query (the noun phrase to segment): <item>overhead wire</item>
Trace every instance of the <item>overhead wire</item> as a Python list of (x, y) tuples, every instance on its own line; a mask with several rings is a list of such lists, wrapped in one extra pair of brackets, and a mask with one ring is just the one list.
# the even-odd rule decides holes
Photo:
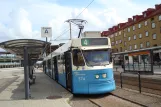
[[(74, 18), (77, 18), (90, 6), (94, 1), (95, 0), (92, 0), (82, 11)], [(65, 29), (67, 30), (63, 30), (65, 31), (59, 36), (55, 39), (54, 38), (54, 42), (56, 40), (68, 32), (70, 29)]]

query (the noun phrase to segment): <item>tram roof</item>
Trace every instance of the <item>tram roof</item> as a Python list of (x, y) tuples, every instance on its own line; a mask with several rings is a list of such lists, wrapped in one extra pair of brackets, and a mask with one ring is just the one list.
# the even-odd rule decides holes
[(14, 54), (20, 58), (23, 58), (24, 56), (24, 47), (27, 47), (28, 51), (28, 53), (31, 59), (36, 59), (40, 58), (39, 56), (43, 54), (47, 47), (48, 46), (51, 44), (48, 42), (43, 41), (34, 39), (17, 39), (13, 40), (7, 41), (0, 43), (0, 47), (8, 52), (12, 53), (13, 54)]
[(131, 51), (121, 52), (117, 53), (113, 53), (113, 55), (118, 55), (125, 54), (138, 52), (145, 51), (156, 50), (161, 49), (161, 46), (156, 46), (158, 47), (154, 47), (141, 49)]

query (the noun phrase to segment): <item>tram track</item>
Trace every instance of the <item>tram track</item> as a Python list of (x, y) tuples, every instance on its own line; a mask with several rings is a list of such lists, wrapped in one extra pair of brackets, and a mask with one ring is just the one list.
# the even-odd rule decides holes
[(104, 97), (96, 99), (89, 99), (89, 101), (90, 101), (99, 107), (112, 107), (110, 106), (115, 107), (135, 107), (133, 106), (138, 107), (145, 107), (147, 106), (131, 101), (126, 99), (118, 96), (111, 93), (108, 95), (107, 95)]
[(119, 98), (132, 103), (143, 107), (147, 107), (147, 106), (134, 101), (121, 97), (117, 95), (111, 93), (111, 95), (112, 95)]
[(136, 102), (133, 102), (124, 98), (122, 98), (118, 96), (111, 93), (107, 94), (97, 95), (80, 95), (74, 96), (72, 100), (71, 101), (72, 104), (70, 105), (73, 107), (121, 107), (119, 106), (124, 107), (128, 107), (126, 106), (130, 107), (132, 106), (139, 107), (147, 107), (144, 105), (140, 104)]

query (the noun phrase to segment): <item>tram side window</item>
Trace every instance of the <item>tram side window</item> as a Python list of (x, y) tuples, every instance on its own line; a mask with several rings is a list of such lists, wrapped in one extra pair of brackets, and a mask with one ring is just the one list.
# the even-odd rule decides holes
[(51, 60), (48, 60), (48, 67), (50, 70), (51, 66)]
[(65, 60), (64, 55), (65, 54), (61, 55), (62, 64), (65, 64)]
[(73, 49), (73, 64), (76, 66), (84, 66), (85, 65), (83, 57), (81, 51), (79, 49), (75, 49), (74, 51)]
[(61, 56), (60, 55), (58, 56), (57, 57), (58, 64), (61, 64)]

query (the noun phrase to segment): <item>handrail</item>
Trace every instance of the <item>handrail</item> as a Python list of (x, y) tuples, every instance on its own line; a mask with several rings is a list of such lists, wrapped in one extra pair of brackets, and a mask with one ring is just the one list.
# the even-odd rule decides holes
[(134, 73), (124, 72), (120, 72), (120, 84), (122, 89), (122, 86), (123, 82), (122, 84), (123, 79), (122, 75), (123, 73), (132, 74), (137, 74), (138, 76), (138, 84), (140, 94), (141, 92), (141, 82), (140, 71), (137, 72), (139, 73)]

